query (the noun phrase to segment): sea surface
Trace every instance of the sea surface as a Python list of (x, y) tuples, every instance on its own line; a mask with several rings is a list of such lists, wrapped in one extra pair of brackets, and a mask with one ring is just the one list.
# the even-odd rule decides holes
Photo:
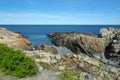
[(20, 32), (30, 40), (34, 46), (40, 44), (46, 44), (51, 45), (50, 39), (45, 35), (49, 33), (60, 32), (81, 32), (85, 33), (86, 32), (90, 32), (94, 34), (98, 34), (100, 29), (102, 28), (113, 27), (120, 28), (120, 25), (0, 25), (0, 27), (4, 27), (8, 29), (16, 32)]

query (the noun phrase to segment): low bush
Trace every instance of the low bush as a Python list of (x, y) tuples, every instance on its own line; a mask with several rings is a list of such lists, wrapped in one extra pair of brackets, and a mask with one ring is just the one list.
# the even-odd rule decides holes
[(1, 70), (4, 74), (14, 76), (21, 78), (21, 77), (32, 76), (37, 74), (37, 69), (35, 65), (34, 60), (33, 60), (29, 57), (26, 56), (25, 53), (20, 50), (15, 50), (11, 48), (9, 48), (9, 47), (5, 45), (0, 43), (0, 72)]

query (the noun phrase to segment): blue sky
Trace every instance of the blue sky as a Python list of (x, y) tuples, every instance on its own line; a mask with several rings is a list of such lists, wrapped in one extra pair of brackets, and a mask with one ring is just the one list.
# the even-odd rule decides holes
[(0, 24), (120, 24), (120, 0), (0, 0)]

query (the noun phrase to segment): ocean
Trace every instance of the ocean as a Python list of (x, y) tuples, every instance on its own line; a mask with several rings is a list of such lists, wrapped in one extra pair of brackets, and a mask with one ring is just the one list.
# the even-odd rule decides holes
[(60, 32), (81, 32), (85, 33), (86, 32), (90, 32), (94, 34), (98, 34), (101, 28), (105, 28), (112, 27), (120, 28), (120, 25), (0, 25), (0, 27), (3, 27), (16, 32), (20, 32), (30, 40), (34, 46), (40, 44), (44, 44), (51, 45), (51, 42), (50, 39), (45, 35), (49, 33)]

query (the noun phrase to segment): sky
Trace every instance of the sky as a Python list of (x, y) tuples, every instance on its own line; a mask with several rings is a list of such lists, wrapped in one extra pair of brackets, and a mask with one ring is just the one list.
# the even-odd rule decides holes
[(86, 25), (91, 24), (95, 25), (93, 24), (107, 25), (111, 24), (116, 25), (120, 25), (120, 0), (0, 0), (0, 24), (37, 24), (56, 24), (60, 25), (67, 24), (71, 25), (72, 24), (81, 25), (85, 24)]

